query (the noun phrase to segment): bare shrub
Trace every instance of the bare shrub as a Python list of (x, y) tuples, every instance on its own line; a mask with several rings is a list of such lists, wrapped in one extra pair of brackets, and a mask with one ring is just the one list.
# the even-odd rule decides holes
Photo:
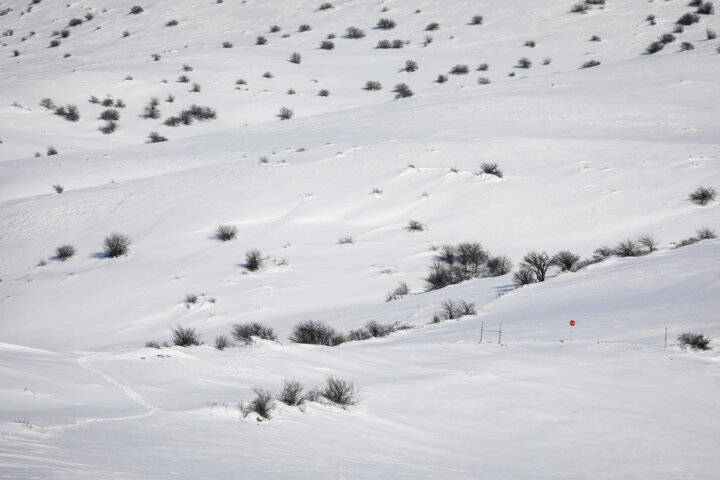
[(274, 409), (273, 398), (273, 392), (257, 387), (252, 389), (256, 396), (246, 407), (244, 411), (246, 416), (249, 412), (253, 412), (261, 417), (267, 419), (271, 419), (271, 414)]
[(512, 270), (512, 263), (508, 257), (503, 255), (497, 256), (489, 256), (487, 261), (487, 265), (488, 275), (492, 277), (504, 275), (508, 273)]
[(630, 239), (621, 242), (617, 245), (613, 251), (614, 254), (620, 257), (632, 257), (641, 256), (643, 253), (638, 243)]
[(56, 193), (63, 193), (64, 189), (64, 188), (62, 185), (58, 184), (54, 185), (53, 184), (53, 189), (54, 189)]
[(142, 7), (137, 5), (136, 5), (132, 7), (131, 8), (129, 13), (132, 14), (136, 15), (141, 13), (144, 11)]
[(359, 401), (358, 392), (353, 383), (342, 379), (331, 376), (326, 377), (326, 383), (325, 387), (322, 391), (322, 396), (328, 400), (344, 408), (354, 405)]
[(417, 71), (419, 67), (417, 62), (413, 60), (408, 60), (405, 62), (405, 66), (404, 70), (407, 72), (412, 72)]
[(311, 31), (312, 29), (310, 25), (306, 24), (301, 24), (298, 28), (298, 32), (302, 33), (303, 32)]
[(582, 69), (595, 67), (601, 65), (601, 62), (600, 62), (596, 60), (589, 60), (591, 61), (584, 62), (581, 66), (580, 68)]
[(409, 294), (410, 290), (406, 282), (402, 281), (392, 292), (388, 294), (386, 298), (386, 302), (393, 301), (391, 300), (396, 300)]
[(655, 41), (657, 42), (652, 42), (646, 49), (646, 53), (648, 54), (652, 54), (656, 53), (660, 51), (664, 48), (665, 44), (664, 43), (660, 41)]
[(53, 146), (49, 146), (46, 152), (47, 155), (49, 156), (58, 154), (58, 150)]
[(330, 50), (334, 49), (335, 45), (334, 42), (333, 42), (329, 40), (322, 40), (320, 44), (320, 49)]
[(689, 200), (694, 203), (701, 206), (705, 206), (711, 202), (715, 200), (717, 193), (713, 187), (699, 186), (694, 191), (689, 194)]
[(289, 339), (291, 342), (298, 343), (331, 346), (335, 345), (336, 338), (338, 334), (334, 329), (327, 324), (321, 321), (311, 320), (306, 320), (295, 325)]
[(702, 227), (696, 231), (696, 235), (699, 240), (705, 240), (718, 238), (715, 232), (709, 228), (707, 227)]
[(393, 92), (396, 93), (395, 98), (407, 98), (413, 96), (414, 94), (408, 85), (404, 83), (400, 83), (395, 85)]
[(503, 172), (499, 167), (497, 163), (482, 163), (480, 166), (482, 173), (496, 176), (499, 178), (503, 178)]
[(365, 90), (372, 91), (377, 91), (382, 89), (382, 85), (380, 82), (376, 81), (367, 81), (365, 85)]
[[(290, 109), (286, 107), (282, 107), (279, 112), (278, 117), (282, 120), (292, 119), (294, 112)], [(288, 93), (290, 94), (290, 90)]]
[(685, 332), (678, 336), (677, 339), (680, 344), (684, 349), (689, 347), (696, 350), (710, 350), (710, 339), (701, 334), (697, 334), (689, 332)]
[(220, 335), (216, 337), (214, 345), (216, 349), (223, 351), (225, 348), (229, 348), (231, 345), (230, 339), (226, 336), (224, 335)]
[(678, 19), (676, 23), (681, 25), (688, 26), (689, 26), (700, 21), (700, 19), (699, 15), (692, 13), (687, 12)]
[(323, 2), (319, 7), (318, 10), (320, 10), (320, 11), (334, 8), (334, 7), (331, 3), (327, 2)]
[(452, 67), (449, 73), (455, 75), (462, 75), (467, 74), (469, 73), (469, 69), (468, 65), (464, 65), (460, 64)]
[(353, 26), (346, 28), (346, 35), (345, 37), (349, 39), (360, 39), (365, 37), (365, 34), (363, 30), (359, 28)]
[(438, 30), (439, 26), (440, 25), (436, 22), (431, 22), (425, 27), (425, 31), (433, 31)]
[(521, 264), (521, 269), (527, 269), (534, 273), (536, 279), (540, 282), (544, 281), (546, 277), (546, 274), (551, 265), (549, 256), (544, 252), (540, 253), (540, 252), (533, 251), (528, 253), (523, 257), (523, 261)]
[(147, 138), (146, 143), (157, 143), (167, 141), (168, 139), (157, 132), (151, 132), (148, 136), (148, 140)]
[(354, 242), (353, 237), (348, 235), (347, 235), (338, 239), (337, 244), (340, 245), (346, 245), (353, 244)]
[(706, 34), (707, 40), (712, 40), (717, 38), (717, 32), (709, 28), (706, 29)]
[(579, 13), (584, 14), (588, 12), (586, 11), (589, 11), (591, 7), (588, 5), (584, 3), (577, 3), (572, 6), (570, 11), (573, 13)]
[(295, 52), (290, 57), (289, 62), (296, 64), (300, 64), (302, 60), (301, 56), (299, 53)]
[(701, 3), (698, 7), (696, 11), (696, 13), (705, 15), (709, 15), (714, 14), (714, 7), (712, 2), (708, 1), (707, 2)]
[(475, 15), (471, 18), (470, 23), (472, 25), (482, 25), (483, 23), (483, 16), (481, 15)]
[(245, 253), (245, 262), (244, 267), (248, 270), (253, 272), (258, 270), (263, 267), (264, 263), (264, 259), (261, 253), (258, 249), (254, 249), (249, 251)]
[(65, 261), (71, 258), (76, 254), (76, 250), (74, 246), (66, 244), (61, 246), (56, 249), (56, 255), (55, 253), (56, 258), (60, 261)]
[(569, 251), (560, 251), (554, 255), (550, 260), (551, 264), (558, 267), (563, 271), (573, 271), (575, 266), (580, 260), (580, 256), (576, 254)]
[(80, 117), (79, 112), (77, 106), (73, 105), (68, 105), (66, 106), (61, 106), (56, 108), (54, 112), (56, 116), (57, 115), (63, 118), (68, 121), (74, 122), (78, 121)]
[(246, 343), (251, 341), (252, 337), (256, 337), (267, 340), (276, 341), (277, 337), (273, 329), (258, 322), (249, 322), (251, 323), (238, 324), (234, 324), (231, 331), (231, 334), (235, 339)]
[(117, 233), (112, 233), (104, 239), (104, 253), (107, 258), (115, 258), (128, 253), (131, 241), (127, 236)]
[(533, 272), (533, 271), (526, 267), (521, 266), (520, 269), (513, 274), (513, 282), (517, 288), (528, 284), (536, 283), (537, 281)]
[(388, 30), (396, 27), (396, 22), (390, 19), (385, 18), (381, 18), (376, 24), (376, 28), (383, 30)]
[(659, 243), (655, 238), (653, 234), (644, 234), (638, 238), (639, 245), (646, 248), (648, 254), (656, 251), (658, 247)]
[(115, 121), (119, 120), (120, 116), (120, 114), (118, 110), (114, 109), (109, 109), (102, 111), (99, 117), (100, 120), (110, 121), (111, 120)]
[(303, 393), (304, 388), (299, 381), (284, 379), (283, 389), (280, 391), (279, 400), (289, 406), (297, 406), (303, 404), (305, 400), (305, 397)]
[(330, 91), (326, 89), (322, 89), (318, 92), (318, 96), (324, 97), (328, 97), (330, 95)]
[(263, 36), (257, 36), (255, 44), (258, 45), (263, 45), (267, 44), (267, 39)]
[(196, 331), (193, 327), (184, 328), (180, 326), (171, 329), (172, 335), (172, 340), (174, 345), (179, 346), (185, 347), (194, 346), (200, 345), (200, 341), (199, 336)]
[(105, 124), (98, 128), (99, 131), (104, 134), (109, 134), (113, 133), (117, 130), (118, 126), (117, 122), (110, 120), (105, 123)]
[(532, 63), (527, 57), (522, 57), (522, 58), (518, 60), (518, 66), (523, 69), (528, 69), (531, 67)]
[(416, 220), (410, 220), (407, 225), (406, 229), (411, 232), (415, 232), (424, 231), (425, 229), (425, 225), (420, 222)]

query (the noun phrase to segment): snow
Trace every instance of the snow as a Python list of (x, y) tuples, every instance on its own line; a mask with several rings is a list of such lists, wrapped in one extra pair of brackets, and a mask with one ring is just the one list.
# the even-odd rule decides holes
[[(129, 15), (130, 4), (89, 0), (69, 5), (45, 0), (28, 11), (24, 2), (5, 2), (15, 10), (0, 17), (0, 31), (15, 30), (1, 39), (0, 84), (0, 477), (5, 478), (344, 478), (495, 478), (520, 479), (711, 478), (720, 466), (718, 444), (720, 239), (674, 249), (700, 227), (720, 228), (717, 200), (702, 208), (687, 200), (698, 185), (720, 187), (716, 41), (705, 40), (705, 28), (720, 29), (716, 15), (704, 15), (661, 52), (643, 56), (644, 49), (690, 8), (678, 1), (642, 3), (614, 0), (583, 15), (568, 12), (573, 2), (387, 2), (335, 1), (333, 9), (317, 11), (320, 2), (143, 2), (141, 15)], [(639, 258), (612, 258), (570, 274), (553, 269), (545, 282), (514, 289), (511, 275), (473, 280), (426, 293), (424, 279), (439, 246), (472, 240), (518, 264), (526, 252), (570, 250), (588, 258), (596, 248), (649, 233), (660, 241), (660, 250)], [(360, 403), (348, 408), (308, 401), (301, 409), (277, 403), (271, 420), (242, 415), (238, 403), (251, 401), (255, 386), (279, 392), (286, 378), (321, 387), (328, 375), (350, 380), (360, 389)], [(346, 333), (372, 320), (413, 326), (387, 336), (330, 347), (294, 344), (287, 340), (295, 324), (306, 319), (321, 320)], [(211, 345), (235, 324), (255, 321), (274, 328), (279, 342), (260, 340), (219, 351)], [(107, 136), (99, 133), (101, 106), (88, 103), (89, 96), (123, 98), (119, 131)], [(161, 121), (194, 103), (217, 109), (217, 120), (172, 128)], [(204, 346), (145, 348), (145, 341), (166, 342), (174, 326), (196, 327)], [(478, 314), (432, 324), (431, 319), (446, 299), (476, 302)], [(112, 231), (131, 238), (130, 255), (110, 260), (102, 255), (102, 241)], [(37, 104), (48, 96), (59, 105), (78, 104), (81, 121), (68, 123)], [(715, 347), (705, 352), (682, 349), (675, 337), (686, 331), (705, 334)], [(47, 48), (52, 33), (88, 12), (95, 14), (55, 48)], [(244, 253), (257, 247), (269, 261), (258, 273), (244, 270)], [(238, 226), (238, 238), (224, 243), (212, 236), (219, 223)], [(161, 120), (141, 119), (142, 109), (153, 95), (160, 99)], [(56, 247), (73, 244), (79, 253), (64, 263), (53, 258)], [(472, 73), (433, 82), (455, 64), (468, 64)], [(388, 303), (384, 298), (403, 280), (413, 294)], [(383, 38), (410, 40), (403, 49), (374, 49)], [(362, 28), (368, 37), (351, 41), (341, 37), (351, 24)], [(416, 95), (395, 100), (392, 88), (405, 81)], [(479, 173), (481, 162), (498, 163), (503, 178)], [(393, 18), (399, 26), (387, 31), (372, 28), (379, 18)], [(317, 48), (330, 32), (336, 34), (334, 51)], [(149, 131), (157, 131), (170, 141), (145, 145)], [(381, 92), (363, 91), (366, 80), (381, 81)], [(419, 62), (418, 72), (400, 71), (408, 58)], [(289, 121), (276, 117), (283, 105), (296, 113)], [(410, 219), (427, 226), (423, 232), (406, 231)], [(515, 67), (523, 55), (533, 60), (530, 70)], [(474, 14), (484, 15), (483, 26), (467, 25)], [(692, 41), (696, 49), (680, 53), (679, 42)], [(599, 67), (579, 69), (590, 58), (602, 61)], [(294, 51), (303, 55), (299, 66), (287, 61)], [(441, 24), (438, 31), (423, 31), (432, 20)], [(185, 304), (186, 294), (197, 294), (198, 304)], [(268, 45), (254, 45), (257, 35), (268, 37)], [(175, 82), (182, 73), (191, 77), (191, 84)], [(652, 13), (658, 18), (655, 27), (643, 20)], [(52, 144), (60, 154), (43, 155)], [(204, 89), (189, 93), (196, 80)], [(306, 22), (312, 31), (296, 32)]]

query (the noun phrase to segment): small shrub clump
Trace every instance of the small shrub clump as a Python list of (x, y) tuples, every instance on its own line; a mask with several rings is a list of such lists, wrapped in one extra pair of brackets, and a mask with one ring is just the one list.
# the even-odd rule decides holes
[[(293, 111), (290, 109), (286, 107), (282, 107), (278, 113), (278, 117), (282, 120), (284, 120), (291, 119), (293, 115)], [(290, 94), (290, 90), (288, 93)]]
[(322, 49), (326, 50), (330, 50), (334, 49), (335, 45), (334, 42), (333, 42), (329, 40), (322, 40), (319, 48)]
[(215, 237), (220, 240), (224, 242), (236, 238), (238, 230), (236, 226), (230, 225), (218, 225), (215, 231)]
[(697, 334), (689, 332), (685, 332), (678, 336), (677, 339), (683, 349), (689, 347), (696, 350), (710, 350), (710, 339), (701, 334)]
[(258, 322), (249, 322), (251, 323), (239, 324), (234, 324), (232, 328), (231, 334), (235, 339), (246, 343), (251, 341), (252, 337), (256, 337), (267, 340), (276, 341), (277, 337), (273, 329)]
[(410, 289), (405, 281), (399, 283), (399, 284), (393, 291), (388, 294), (386, 298), (386, 302), (396, 300), (405, 296), (409, 295)]
[(128, 237), (119, 233), (112, 233), (104, 239), (104, 253), (107, 258), (115, 258), (127, 254), (129, 250), (129, 246), (131, 242)]
[(333, 346), (343, 342), (339, 341), (341, 336), (334, 329), (324, 322), (313, 320), (307, 320), (296, 324), (288, 340), (294, 343), (312, 344), (316, 345)]
[(200, 345), (200, 341), (199, 336), (196, 331), (193, 327), (184, 328), (180, 326), (178, 326), (171, 329), (172, 335), (172, 341), (174, 345), (179, 346), (185, 347), (194, 346)]
[(230, 340), (227, 336), (223, 335), (218, 335), (215, 340), (214, 345), (216, 349), (221, 351), (225, 349), (225, 348), (229, 348), (232, 345)]
[(414, 95), (414, 93), (406, 83), (400, 83), (395, 85), (393, 92), (396, 94), (395, 97), (397, 99), (402, 98), (406, 98), (410, 97)]
[(376, 24), (376, 28), (383, 30), (387, 30), (395, 28), (396, 24), (393, 20), (385, 18), (381, 18)]
[(145, 10), (140, 6), (136, 5), (132, 7), (131, 8), (129, 13), (132, 14), (136, 15), (141, 13)]
[(689, 200), (697, 205), (701, 206), (705, 206), (711, 202), (715, 200), (717, 193), (713, 187), (699, 186), (694, 191), (689, 194)]
[(274, 410), (273, 395), (271, 391), (256, 387), (253, 390), (256, 396), (249, 404), (243, 407), (243, 413), (246, 417), (251, 412), (253, 412), (265, 419), (270, 419), (272, 411)]
[(378, 91), (382, 89), (382, 84), (378, 81), (367, 81), (365, 85), (365, 90), (372, 91)]
[(304, 388), (300, 382), (295, 380), (288, 380), (284, 380), (283, 388), (279, 395), (279, 400), (289, 406), (298, 406), (303, 404), (305, 400), (305, 397), (303, 392)]
[(253, 272), (258, 270), (263, 267), (265, 260), (262, 256), (261, 252), (257, 249), (253, 249), (245, 253), (245, 262), (244, 267), (249, 271)]
[(331, 402), (336, 404), (344, 408), (354, 405), (359, 401), (357, 390), (352, 382), (331, 376), (326, 377), (326, 383), (325, 387), (322, 391), (322, 396)]
[(482, 163), (480, 166), (482, 174), (493, 175), (499, 178), (503, 178), (503, 172), (499, 167), (497, 163)]
[(419, 66), (417, 62), (413, 60), (408, 60), (405, 62), (405, 66), (404, 70), (407, 72), (414, 72), (418, 70)]
[(60, 261), (65, 261), (71, 258), (76, 254), (76, 250), (74, 246), (70, 245), (62, 245), (56, 249), (56, 258)]
[(472, 25), (482, 25), (483, 23), (483, 16), (481, 15), (475, 15), (471, 18), (470, 23)]
[(346, 38), (351, 39), (360, 39), (365, 37), (366, 36), (363, 30), (359, 28), (353, 26), (346, 28)]
[(598, 66), (602, 63), (596, 60), (591, 60), (582, 64), (580, 68), (582, 69), (594, 67)]
[(151, 132), (148, 136), (148, 140), (147, 138), (146, 143), (157, 143), (167, 141), (168, 139), (157, 132)]
[(699, 15), (692, 13), (687, 12), (678, 19), (676, 23), (680, 25), (689, 26), (700, 21), (700, 19)]
[(468, 65), (464, 65), (460, 64), (452, 67), (449, 73), (455, 75), (462, 75), (467, 74), (469, 73), (469, 69)]

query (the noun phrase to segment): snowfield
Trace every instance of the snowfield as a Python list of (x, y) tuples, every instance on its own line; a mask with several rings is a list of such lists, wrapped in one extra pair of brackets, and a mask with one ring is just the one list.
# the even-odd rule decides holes
[[(656, 54), (644, 54), (648, 44), (675, 30), (678, 17), (695, 9), (683, 1), (610, 0), (579, 15), (568, 1), (449, 2), (336, 0), (325, 10), (318, 1), (83, 1), (71, 4), (46, 0), (35, 4), (10, 0), (0, 5), (0, 323), (0, 479), (349, 478), (642, 479), (713, 478), (720, 467), (720, 355), (720, 238), (676, 248), (703, 227), (720, 232), (718, 198), (701, 207), (687, 198), (699, 185), (720, 189), (719, 44), (705, 30), (720, 30), (718, 14), (702, 15)], [(657, 251), (639, 257), (611, 257), (571, 273), (552, 266), (546, 281), (516, 288), (512, 279), (526, 253), (568, 250), (590, 259), (598, 248), (649, 234), (659, 242)], [(443, 245), (477, 241), (492, 255), (506, 255), (514, 264), (513, 272), (426, 291), (428, 271)], [(321, 388), (328, 375), (354, 382), (360, 401), (346, 409), (322, 400), (291, 407), (276, 400), (269, 420), (242, 410), (262, 387), (278, 395), (286, 378)], [(327, 346), (292, 343), (288, 338), (299, 321), (321, 320), (345, 334), (371, 321), (408, 327), (384, 337)], [(272, 327), (279, 340), (236, 341), (224, 351), (213, 348), (215, 338), (248, 321)], [(215, 120), (170, 127), (163, 120), (195, 104), (215, 109)], [(196, 329), (203, 345), (146, 347), (146, 341), (169, 342), (177, 326)], [(432, 323), (447, 300), (474, 302), (477, 314)], [(128, 255), (106, 258), (102, 240), (113, 231), (131, 238)], [(47, 97), (58, 106), (77, 105), (81, 119), (71, 123), (38, 104)], [(686, 331), (709, 337), (711, 350), (685, 349), (676, 338)], [(116, 132), (103, 135), (99, 115), (109, 107), (119, 110)], [(254, 273), (244, 267), (246, 251), (260, 249), (266, 265)], [(213, 236), (217, 225), (237, 226), (236, 238), (224, 243)], [(159, 98), (160, 119), (142, 117), (152, 96)], [(78, 252), (65, 262), (56, 258), (56, 248), (69, 243)], [(91, 97), (121, 99), (124, 108), (87, 102)], [(415, 95), (396, 99), (393, 88), (405, 82)], [(382, 39), (404, 41), (402, 49), (375, 48)], [(364, 39), (343, 38), (350, 25), (365, 30)], [(401, 281), (411, 294), (385, 302)], [(482, 163), (496, 163), (504, 175), (482, 173)], [(381, 17), (398, 24), (388, 31), (374, 27)], [(468, 75), (449, 74), (454, 65), (469, 65)], [(379, 92), (363, 89), (369, 79), (383, 84)], [(277, 118), (282, 106), (294, 111), (289, 121)], [(169, 140), (145, 144), (151, 131)], [(416, 72), (404, 71), (406, 59), (420, 64)], [(318, 48), (323, 39), (335, 42), (332, 51)], [(410, 221), (422, 223), (423, 231), (409, 231)], [(597, 67), (578, 68), (590, 59), (601, 62)], [(531, 68), (517, 66), (527, 56)]]

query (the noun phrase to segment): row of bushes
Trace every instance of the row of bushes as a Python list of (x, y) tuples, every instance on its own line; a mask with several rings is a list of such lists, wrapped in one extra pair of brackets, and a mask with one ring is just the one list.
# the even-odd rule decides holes
[[(659, 243), (651, 233), (640, 236), (637, 240), (628, 239), (620, 242), (614, 247), (603, 246), (595, 250), (591, 258), (581, 260), (579, 255), (569, 251), (560, 251), (551, 257), (545, 252), (530, 252), (524, 256), (523, 261), (519, 266), (519, 270), (513, 274), (513, 283), (518, 286), (544, 281), (549, 269), (554, 266), (565, 272), (575, 272), (587, 266), (601, 262), (612, 256), (623, 257), (635, 257), (647, 255), (657, 250)], [(717, 238), (716, 232), (706, 227), (696, 230), (696, 236), (675, 243), (676, 248), (694, 244), (700, 241)]]
[(457, 284), (472, 278), (490, 277), (504, 275), (512, 269), (512, 262), (505, 256), (493, 256), (482, 248), (481, 244), (477, 242), (471, 243), (461, 243), (456, 246), (446, 244), (440, 247), (440, 252), (435, 258), (428, 275), (425, 279), (426, 283), (426, 291), (436, 290), (453, 284)]
[(306, 402), (320, 402), (325, 401), (344, 408), (357, 404), (359, 400), (359, 392), (352, 382), (332, 376), (327, 376), (325, 382), (325, 387), (314, 387), (306, 392), (304, 386), (296, 380), (285, 380), (281, 391), (276, 397), (272, 391), (258, 387), (254, 388), (255, 398), (247, 404), (241, 403), (240, 408), (244, 418), (252, 412), (265, 419), (270, 419), (272, 413), (275, 408), (274, 402), (277, 400), (289, 406), (300, 406)]
[[(351, 331), (346, 334), (337, 331), (325, 322), (314, 320), (306, 320), (297, 324), (288, 338), (291, 342), (297, 343), (330, 346), (334, 346), (351, 341), (357, 341), (386, 336), (396, 331), (413, 328), (409, 326), (397, 323), (391, 324), (382, 324), (376, 321), (368, 321), (364, 327)], [(250, 322), (242, 324), (234, 324), (231, 331), (232, 338), (245, 344), (251, 343), (253, 338), (258, 338), (277, 342), (277, 336), (273, 329), (258, 322)], [(185, 327), (177, 326), (170, 329), (172, 336), (171, 345), (186, 347), (202, 345), (200, 336), (194, 327)], [(224, 335), (219, 335), (215, 341), (215, 348), (222, 350), (232, 345), (230, 338)], [(157, 348), (170, 345), (170, 341), (161, 343), (153, 340), (145, 343), (146, 347)], [(186, 303), (194, 303), (188, 301), (186, 296)]]

